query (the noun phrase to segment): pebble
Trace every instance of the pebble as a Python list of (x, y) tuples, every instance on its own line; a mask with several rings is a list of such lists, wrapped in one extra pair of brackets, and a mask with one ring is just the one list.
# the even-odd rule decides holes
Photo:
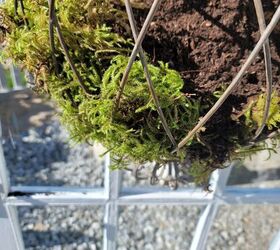
[[(4, 140), (4, 153), (11, 176), (11, 185), (48, 185), (71, 186), (102, 186), (104, 174), (103, 160), (94, 154), (91, 146), (83, 144), (73, 146), (69, 145), (69, 136), (56, 120), (37, 129), (32, 129), (18, 137), (14, 137), (14, 144), (9, 140)], [(104, 207), (48, 207), (42, 208), (20, 207), (18, 211), (26, 250), (43, 250), (102, 249)], [(204, 207), (200, 206), (139, 206), (121, 207), (119, 217), (118, 250), (149, 249), (189, 249), (197, 221)], [(207, 250), (220, 249), (249, 249), (252, 243), (264, 250), (269, 244), (271, 233), (276, 231), (280, 223), (280, 208), (276, 206), (268, 210), (263, 208), (261, 218), (257, 216), (260, 210), (258, 206), (231, 207), (221, 206), (210, 232), (207, 246)], [(124, 176), (124, 186), (138, 186), (150, 184), (148, 179), (137, 183), (130, 173), (126, 172)], [(245, 226), (254, 228), (255, 219), (266, 218), (259, 225), (267, 234), (266, 238), (255, 235), (258, 230), (245, 230)], [(252, 217), (255, 213), (257, 217)]]
[(226, 240), (227, 240), (229, 236), (227, 232), (225, 231), (224, 230), (221, 234), (221, 235), (225, 241)]
[(208, 21), (206, 21), (205, 24), (206, 27), (211, 27), (212, 25), (212, 23)]

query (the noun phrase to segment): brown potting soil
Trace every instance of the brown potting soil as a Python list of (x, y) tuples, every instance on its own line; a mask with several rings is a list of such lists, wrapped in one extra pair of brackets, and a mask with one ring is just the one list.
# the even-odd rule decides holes
[[(238, 72), (260, 37), (259, 29), (253, 1), (231, 0), (223, 1), (167, 0), (162, 3), (153, 20), (143, 44), (144, 51), (148, 52), (153, 63), (160, 60), (169, 63), (170, 67), (179, 71), (185, 82), (185, 93), (194, 94), (208, 102), (207, 97), (213, 95), (214, 91), (224, 91)], [(236, 142), (232, 142), (232, 135), (236, 136), (236, 140), (239, 144), (246, 143), (244, 135), (239, 123), (232, 119), (232, 115), (238, 115), (251, 98), (265, 91), (266, 80), (264, 66), (263, 53), (260, 53), (243, 78), (241, 83), (227, 100), (222, 107), (206, 125), (206, 132), (201, 135), (206, 138), (202, 143), (204, 147), (200, 145), (189, 149), (191, 157), (208, 158), (210, 153), (214, 163), (218, 165), (226, 160), (229, 154), (236, 146)], [(280, 25), (279, 23), (270, 38), (273, 69), (273, 81), (274, 87), (279, 88), (280, 76)], [(280, 2), (280, 1), (265, 1), (264, 6), (267, 25)], [(134, 10), (139, 30), (141, 29), (150, 8)], [(145, 0), (147, 7), (152, 4), (153, 0)], [(213, 134), (217, 135), (211, 138)]]
[[(221, 86), (227, 86), (239, 70), (259, 39), (260, 35), (256, 16), (253, 1), (243, 0), (211, 1), (167, 0), (163, 1), (153, 21), (143, 44), (144, 49), (150, 54), (154, 62), (161, 60), (165, 62), (169, 62), (171, 67), (179, 71), (191, 89), (201, 92), (213, 92), (217, 90), (221, 90)], [(265, 76), (264, 69), (263, 54), (261, 53), (247, 72), (238, 88), (232, 95), (236, 95), (249, 97), (264, 90), (265, 84)], [(280, 24), (279, 22), (270, 39), (273, 68), (273, 81), (275, 85), (279, 85), (280, 75)], [(280, 0), (268, 1), (264, 1), (264, 7), (267, 25), (269, 22), (274, 12), (280, 3)], [(137, 19), (139, 28), (141, 28), (148, 12), (148, 9), (144, 10), (137, 9)], [(154, 1), (146, 0), (148, 6)]]

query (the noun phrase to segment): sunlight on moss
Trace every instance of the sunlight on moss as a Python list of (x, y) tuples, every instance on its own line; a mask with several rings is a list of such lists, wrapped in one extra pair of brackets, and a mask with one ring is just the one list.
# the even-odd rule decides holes
[[(261, 126), (262, 123), (264, 110), (265, 106), (266, 96), (265, 94), (262, 94), (258, 96), (257, 100), (251, 103), (245, 114), (246, 119), (246, 123), (250, 126), (254, 126), (255, 123), (257, 126)], [(269, 113), (269, 116), (266, 125), (269, 130), (279, 127), (280, 119), (280, 97), (279, 95), (275, 90), (272, 95)]]
[[(115, 99), (119, 90), (119, 86), (131, 52), (133, 48), (131, 33), (123, 4), (119, 1), (84, 0), (78, 1), (74, 0), (56, 1), (56, 15), (66, 46), (66, 50), (62, 45), (61, 39), (58, 35), (58, 28), (54, 29), (54, 50), (51, 49), (49, 10), (48, 1), (42, 0), (24, 0), (25, 13), (19, 8), (16, 13), (13, 0), (8, 0), (0, 9), (0, 15), (3, 21), (1, 33), (1, 41), (5, 41), (6, 46), (1, 53), (1, 61), (11, 58), (16, 65), (20, 65), (34, 76), (36, 92), (49, 94), (58, 104), (62, 121), (71, 133), (71, 138), (77, 142), (101, 142), (111, 152), (111, 156), (114, 161), (113, 168), (120, 168), (132, 161), (139, 163), (150, 161), (155, 161), (163, 164), (170, 161), (182, 161), (188, 157), (193, 163), (190, 172), (198, 183), (205, 182), (210, 174), (217, 166), (230, 158), (236, 148), (242, 147), (252, 136), (253, 132), (260, 124), (264, 107), (264, 98), (262, 94), (257, 101), (251, 105), (245, 113), (246, 119), (242, 116), (238, 121), (232, 121), (229, 111), (218, 118), (213, 125), (207, 125), (177, 154), (171, 153), (174, 149), (163, 127), (148, 87), (142, 65), (138, 57), (133, 65), (123, 94), (120, 100), (120, 108), (116, 109)], [(213, 93), (198, 94), (192, 90), (188, 82), (184, 82), (178, 72), (172, 69), (164, 62), (151, 63), (149, 55), (145, 55), (149, 64), (148, 68), (163, 112), (176, 142), (180, 142), (221, 95), (224, 91), (226, 84)], [(280, 97), (274, 92), (267, 128), (279, 127), (280, 115), (279, 105)], [(72, 60), (72, 65), (67, 56), (67, 49)], [(220, 124), (225, 127), (220, 131)]]

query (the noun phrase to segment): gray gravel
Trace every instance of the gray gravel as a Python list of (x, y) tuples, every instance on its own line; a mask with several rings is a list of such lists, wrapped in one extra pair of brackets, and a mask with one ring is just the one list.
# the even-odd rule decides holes
[[(13, 185), (37, 185), (103, 186), (103, 172), (102, 161), (89, 145), (82, 145), (70, 146), (69, 141), (69, 136), (55, 119), (48, 124), (38, 128), (33, 128), (19, 136), (4, 141), (4, 149), (8, 168), (11, 175), (11, 181)], [(18, 209), (26, 249), (102, 249), (102, 226), (103, 207), (68, 208), (64, 207), (34, 208), (23, 207)], [(119, 223), (118, 249), (122, 250), (127, 249), (160, 249), (189, 249), (195, 226), (203, 207), (163, 206), (136, 206), (129, 206), (121, 209)], [(210, 234), (207, 249), (250, 249), (258, 250), (267, 249), (268, 245), (274, 234), (280, 227), (280, 206), (249, 206), (229, 207), (225, 206), (220, 209)], [(264, 171), (257, 171), (243, 167), (234, 171), (230, 183), (246, 183), (249, 179), (252, 183), (257, 180), (269, 179), (272, 175), (274, 179), (277, 169), (265, 178), (259, 176), (265, 176)], [(147, 182), (136, 183), (134, 178), (126, 172), (124, 184), (129, 186), (142, 185)], [(242, 180), (242, 174), (246, 175)]]
[(268, 249), (270, 243), (273, 237), (280, 228), (280, 206), (273, 206), (247, 205), (245, 206), (235, 206), (231, 207), (227, 206), (221, 206), (209, 235), (207, 250), (240, 250), (238, 249), (247, 250), (263, 250)]
[(123, 208), (120, 214), (119, 223), (120, 223), (119, 230), (118, 245), (119, 243), (119, 250), (123, 250), (127, 249), (131, 250), (142, 249), (170, 249), (174, 250), (189, 249), (196, 224), (196, 222), (203, 208), (195, 206), (191, 207), (175, 206), (129, 206), (130, 207)]
[(103, 182), (104, 172), (102, 168), (103, 160), (96, 154), (91, 146), (84, 144), (75, 145), (70, 142), (69, 136), (66, 131), (62, 128), (57, 120), (54, 120), (50, 123), (38, 128), (32, 128), (25, 132), (12, 138), (7, 138), (4, 142), (4, 151), (7, 167), (10, 171), (11, 185), (56, 185), (61, 186), (65, 185), (76, 186), (102, 186)]
[(57, 250), (62, 249), (68, 250), (77, 249), (101, 249), (102, 243), (102, 227), (103, 217), (101, 208), (93, 207), (88, 208), (64, 207), (33, 208), (32, 208), (21, 207), (18, 210), (26, 249), (34, 249), (42, 250), (53, 249)]

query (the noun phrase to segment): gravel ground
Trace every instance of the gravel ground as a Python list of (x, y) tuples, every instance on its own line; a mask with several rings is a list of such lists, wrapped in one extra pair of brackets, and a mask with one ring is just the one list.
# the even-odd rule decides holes
[(62, 249), (69, 250), (78, 249), (76, 250), (89, 249), (101, 249), (102, 245), (102, 225), (103, 217), (101, 208), (93, 207), (88, 208), (64, 207), (32, 208), (22, 207), (18, 209), (24, 240), (26, 250), (34, 249), (39, 250), (43, 250), (52, 249), (57, 250)]
[(118, 240), (119, 250), (130, 249), (128, 250), (145, 249), (149, 250), (156, 249), (170, 249), (174, 250), (189, 249), (196, 224), (195, 223), (199, 216), (203, 207), (162, 206), (128, 206), (130, 207), (123, 208), (120, 214), (119, 223), (119, 236)]
[[(69, 136), (54, 118), (49, 123), (37, 128), (32, 128), (11, 139), (7, 137), (4, 141), (4, 150), (8, 168), (10, 172), (12, 185), (18, 185), (103, 186), (103, 161), (93, 150), (90, 145), (69, 145)], [(26, 249), (102, 249), (103, 207), (56, 207), (40, 208), (20, 207), (18, 211)], [(195, 226), (203, 207), (165, 206), (130, 206), (121, 208), (119, 219), (118, 249), (122, 250), (143, 249), (189, 249)], [(273, 236), (280, 227), (280, 206), (238, 206), (234, 207), (222, 206), (219, 211), (211, 231), (206, 250), (229, 249), (262, 250), (267, 248)], [(279, 179), (279, 168), (270, 169), (266, 171), (243, 166), (234, 171), (230, 180), (231, 184), (253, 182), (256, 186), (270, 179)], [(129, 186), (142, 185), (148, 182), (136, 183), (134, 178), (126, 172), (123, 184)], [(270, 182), (270, 186), (279, 185), (279, 182)]]
[(247, 205), (245, 206), (235, 206), (231, 207), (227, 206), (221, 206), (209, 235), (207, 250), (241, 250), (267, 250), (274, 235), (280, 228), (280, 206), (263, 206), (255, 205), (251, 206)]
[(62, 128), (57, 120), (53, 120), (50, 124), (46, 124), (38, 128), (32, 128), (18, 136), (12, 138), (7, 138), (4, 142), (4, 151), (7, 167), (10, 171), (11, 185), (56, 185), (61, 186), (65, 185), (78, 186), (102, 186), (103, 182), (104, 172), (102, 168), (103, 160), (95, 154), (91, 146), (85, 144), (77, 145), (70, 144), (69, 134)]

